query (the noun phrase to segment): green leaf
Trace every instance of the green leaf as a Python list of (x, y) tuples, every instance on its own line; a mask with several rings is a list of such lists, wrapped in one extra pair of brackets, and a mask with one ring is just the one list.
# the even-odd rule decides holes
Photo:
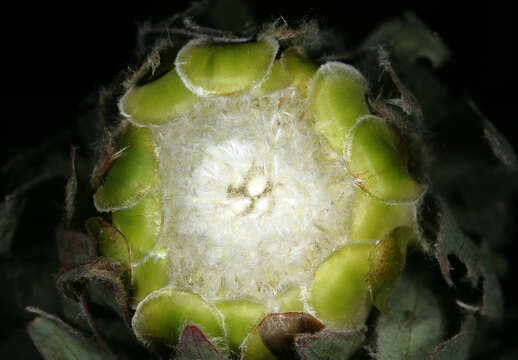
[(27, 331), (34, 344), (44, 359), (63, 360), (82, 360), (113, 359), (112, 355), (99, 349), (80, 334), (57, 317), (45, 313), (40, 310), (32, 308), (28, 308), (29, 311), (41, 314), (28, 324)]
[(444, 327), (442, 316), (439, 305), (434, 293), (424, 286), (424, 282), (405, 273), (402, 278), (396, 285), (393, 295), (388, 302), (389, 313), (380, 316), (377, 326), (377, 346), (378, 360), (388, 359), (393, 360), (417, 360), (426, 359), (443, 339)]
[(473, 287), (477, 286), (478, 281), (481, 276), (483, 277), (483, 294), (481, 311), (482, 315), (493, 318), (498, 318), (502, 316), (503, 306), (502, 294), (498, 280), (488, 255), (483, 253), (469, 238), (461, 229), (451, 211), (447, 208), (445, 204), (442, 204), (441, 219), (440, 229), (436, 246), (436, 257), (439, 263), (442, 274), (445, 279), (450, 286), (454, 286), (450, 272), (450, 263), (448, 259), (448, 255), (455, 255), (466, 266), (467, 272), (467, 277), (470, 281)]
[(295, 338), (295, 347), (302, 360), (343, 360), (347, 359), (360, 348), (361, 345), (364, 340), (364, 334), (363, 330), (352, 331), (345, 333), (339, 333), (325, 332), (315, 335), (297, 335)]
[(183, 360), (223, 360), (224, 358), (206, 337), (200, 329), (193, 325), (186, 325), (182, 333), (178, 351), (178, 359)]
[(470, 349), (474, 339), (476, 327), (476, 320), (474, 316), (470, 314), (466, 318), (459, 333), (438, 345), (429, 358), (429, 360), (464, 360), (469, 358)]

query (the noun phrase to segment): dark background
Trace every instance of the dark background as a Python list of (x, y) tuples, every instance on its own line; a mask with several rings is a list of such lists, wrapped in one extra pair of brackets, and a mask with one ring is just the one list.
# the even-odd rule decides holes
[[(42, 2), (36, 5), (20, 2), (2, 10), (1, 29), (1, 84), (0, 88), (2, 120), (0, 164), (19, 151), (38, 143), (68, 124), (76, 117), (80, 100), (112, 82), (119, 71), (135, 66), (131, 56), (135, 43), (138, 25), (149, 19), (161, 19), (186, 8), (187, 1), (174, 1), (151, 3), (145, 1), (139, 5), (127, 3), (117, 7), (106, 3), (94, 4), (87, 2)], [(482, 110), (513, 143), (517, 143), (516, 120), (512, 113), (514, 98), (514, 70), (512, 37), (513, 11), (511, 1), (471, 1), (465, 6), (457, 5), (452, 1), (400, 2), (342, 1), (348, 5), (337, 5), (330, 1), (298, 1), (294, 3), (268, 0), (250, 2), (249, 6), (256, 18), (268, 20), (281, 15), (291, 22), (306, 16), (317, 18), (322, 25), (336, 29), (354, 44), (364, 37), (380, 23), (407, 10), (411, 10), (443, 38), (453, 54), (452, 61), (439, 73), (461, 94), (474, 98)]]

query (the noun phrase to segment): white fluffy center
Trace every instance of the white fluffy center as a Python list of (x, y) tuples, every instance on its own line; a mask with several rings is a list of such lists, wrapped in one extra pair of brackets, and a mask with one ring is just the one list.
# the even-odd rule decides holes
[(161, 245), (168, 249), (173, 263), (170, 278), (173, 286), (191, 289), (209, 299), (251, 297), (260, 300), (271, 297), (292, 284), (306, 284), (316, 266), (335, 249), (345, 243), (348, 208), (352, 185), (342, 163), (338, 161), (321, 138), (314, 131), (305, 113), (306, 104), (291, 88), (272, 95), (259, 97), (247, 95), (228, 98), (209, 98), (198, 104), (195, 110), (174, 123), (154, 128), (160, 151), (160, 174), (165, 214)]

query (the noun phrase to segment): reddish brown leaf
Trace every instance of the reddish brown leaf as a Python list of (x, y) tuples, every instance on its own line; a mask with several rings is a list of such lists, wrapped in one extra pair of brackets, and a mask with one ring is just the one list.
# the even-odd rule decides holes
[(110, 308), (119, 314), (129, 327), (130, 321), (127, 294), (124, 283), (122, 279), (123, 271), (118, 263), (110, 261), (109, 259), (100, 257), (95, 260), (78, 264), (65, 269), (57, 276), (57, 286), (59, 291), (65, 296), (74, 301), (78, 302), (85, 298)]
[(272, 353), (281, 358), (290, 357), (295, 353), (294, 340), (294, 336), (298, 334), (313, 334), (325, 328), (324, 324), (310, 314), (302, 312), (287, 312), (283, 313), (273, 313), (266, 316), (258, 326), (258, 332), (265, 345)]
[(186, 325), (182, 333), (178, 351), (178, 359), (185, 360), (224, 360), (224, 358), (218, 351), (214, 345), (210, 342), (199, 328), (193, 325)]
[(64, 224), (65, 228), (70, 228), (73, 219), (75, 208), (76, 196), (78, 183), (75, 164), (76, 162), (76, 149), (74, 146), (71, 151), (71, 173), (67, 180), (65, 191), (65, 211)]
[(95, 239), (81, 232), (70, 230), (59, 230), (57, 238), (60, 263), (62, 268), (69, 267), (73, 265), (93, 261), (97, 256), (97, 245)]

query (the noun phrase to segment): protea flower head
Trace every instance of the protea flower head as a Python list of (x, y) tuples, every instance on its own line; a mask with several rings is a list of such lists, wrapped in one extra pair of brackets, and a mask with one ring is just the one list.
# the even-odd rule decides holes
[[(414, 249), (429, 262), (434, 256), (447, 285), (453, 285), (449, 255), (456, 255), (466, 266), (473, 288), (482, 277), (484, 296), (479, 307), (459, 302), (461, 308), (497, 319), (501, 312), (500, 292), (490, 263), (484, 253), (464, 235), (443, 198), (435, 195), (428, 169), (430, 158), (421, 137), (423, 108), (398, 77), (390, 60), (391, 50), (403, 65), (413, 56), (427, 56), (435, 66), (443, 62), (448, 53), (438, 38), (430, 36), (423, 47), (421, 42), (428, 30), (410, 14), (405, 22), (387, 25), (347, 56), (324, 56), (314, 49), (322, 37), (313, 23), (303, 23), (300, 29), (291, 29), (279, 22), (249, 31), (240, 37), (221, 31), (192, 25), (173, 42), (158, 40), (142, 66), (120, 83), (115, 93), (116, 115), (108, 136), (113, 146), (92, 171), (93, 203), (98, 214), (84, 223), (89, 237), (69, 229), (77, 178), (74, 170), (67, 186), (65, 225), (59, 239), (62, 270), (56, 279), (61, 293), (80, 308), (104, 353), (108, 353), (86, 305), (89, 300), (116, 310), (141, 345), (156, 353), (189, 358), (285, 359), (346, 358), (369, 339), (368, 351), (379, 358), (411, 359), (447, 357), (460, 342), (468, 350), (475, 323), (474, 314), (465, 315), (459, 335), (447, 341), (439, 303), (429, 289), (411, 276), (401, 281), (408, 250)], [(41, 329), (52, 325), (33, 322), (29, 331), (38, 346)], [(376, 321), (376, 335), (367, 334), (367, 325)], [(58, 321), (39, 312), (38, 322)], [(188, 357), (193, 341), (200, 356)], [(54, 332), (72, 332), (58, 322)], [(392, 88), (385, 96), (382, 75)], [(491, 140), (505, 144), (494, 130)], [(388, 35), (394, 41), (392, 48), (384, 46)], [(88, 354), (90, 348), (82, 343), (79, 347)]]
[[(105, 247), (100, 254), (120, 260), (130, 275), (134, 309), (132, 327), (140, 341), (150, 345), (158, 342), (176, 344), (186, 324), (196, 324), (210, 339), (217, 338), (235, 352), (242, 351), (253, 359), (257, 351), (270, 352), (253, 339), (262, 320), (270, 313), (307, 313), (321, 328), (342, 331), (363, 325), (373, 302), (381, 308), (403, 265), (408, 244), (417, 241), (416, 206), (425, 189), (409, 173), (405, 160), (408, 156), (403, 139), (395, 124), (371, 111), (369, 104), (369, 84), (359, 71), (349, 64), (333, 61), (318, 63), (305, 57), (304, 48), (283, 46), (271, 31), (266, 31), (247, 41), (224, 43), (203, 39), (190, 40), (175, 53), (173, 64), (165, 73), (149, 82), (131, 84), (118, 104), (124, 118), (117, 155), (94, 197), (95, 206), (100, 213), (111, 213), (113, 226), (127, 239), (127, 247)], [(91, 234), (99, 236), (103, 220), (94, 217), (86, 224)]]

